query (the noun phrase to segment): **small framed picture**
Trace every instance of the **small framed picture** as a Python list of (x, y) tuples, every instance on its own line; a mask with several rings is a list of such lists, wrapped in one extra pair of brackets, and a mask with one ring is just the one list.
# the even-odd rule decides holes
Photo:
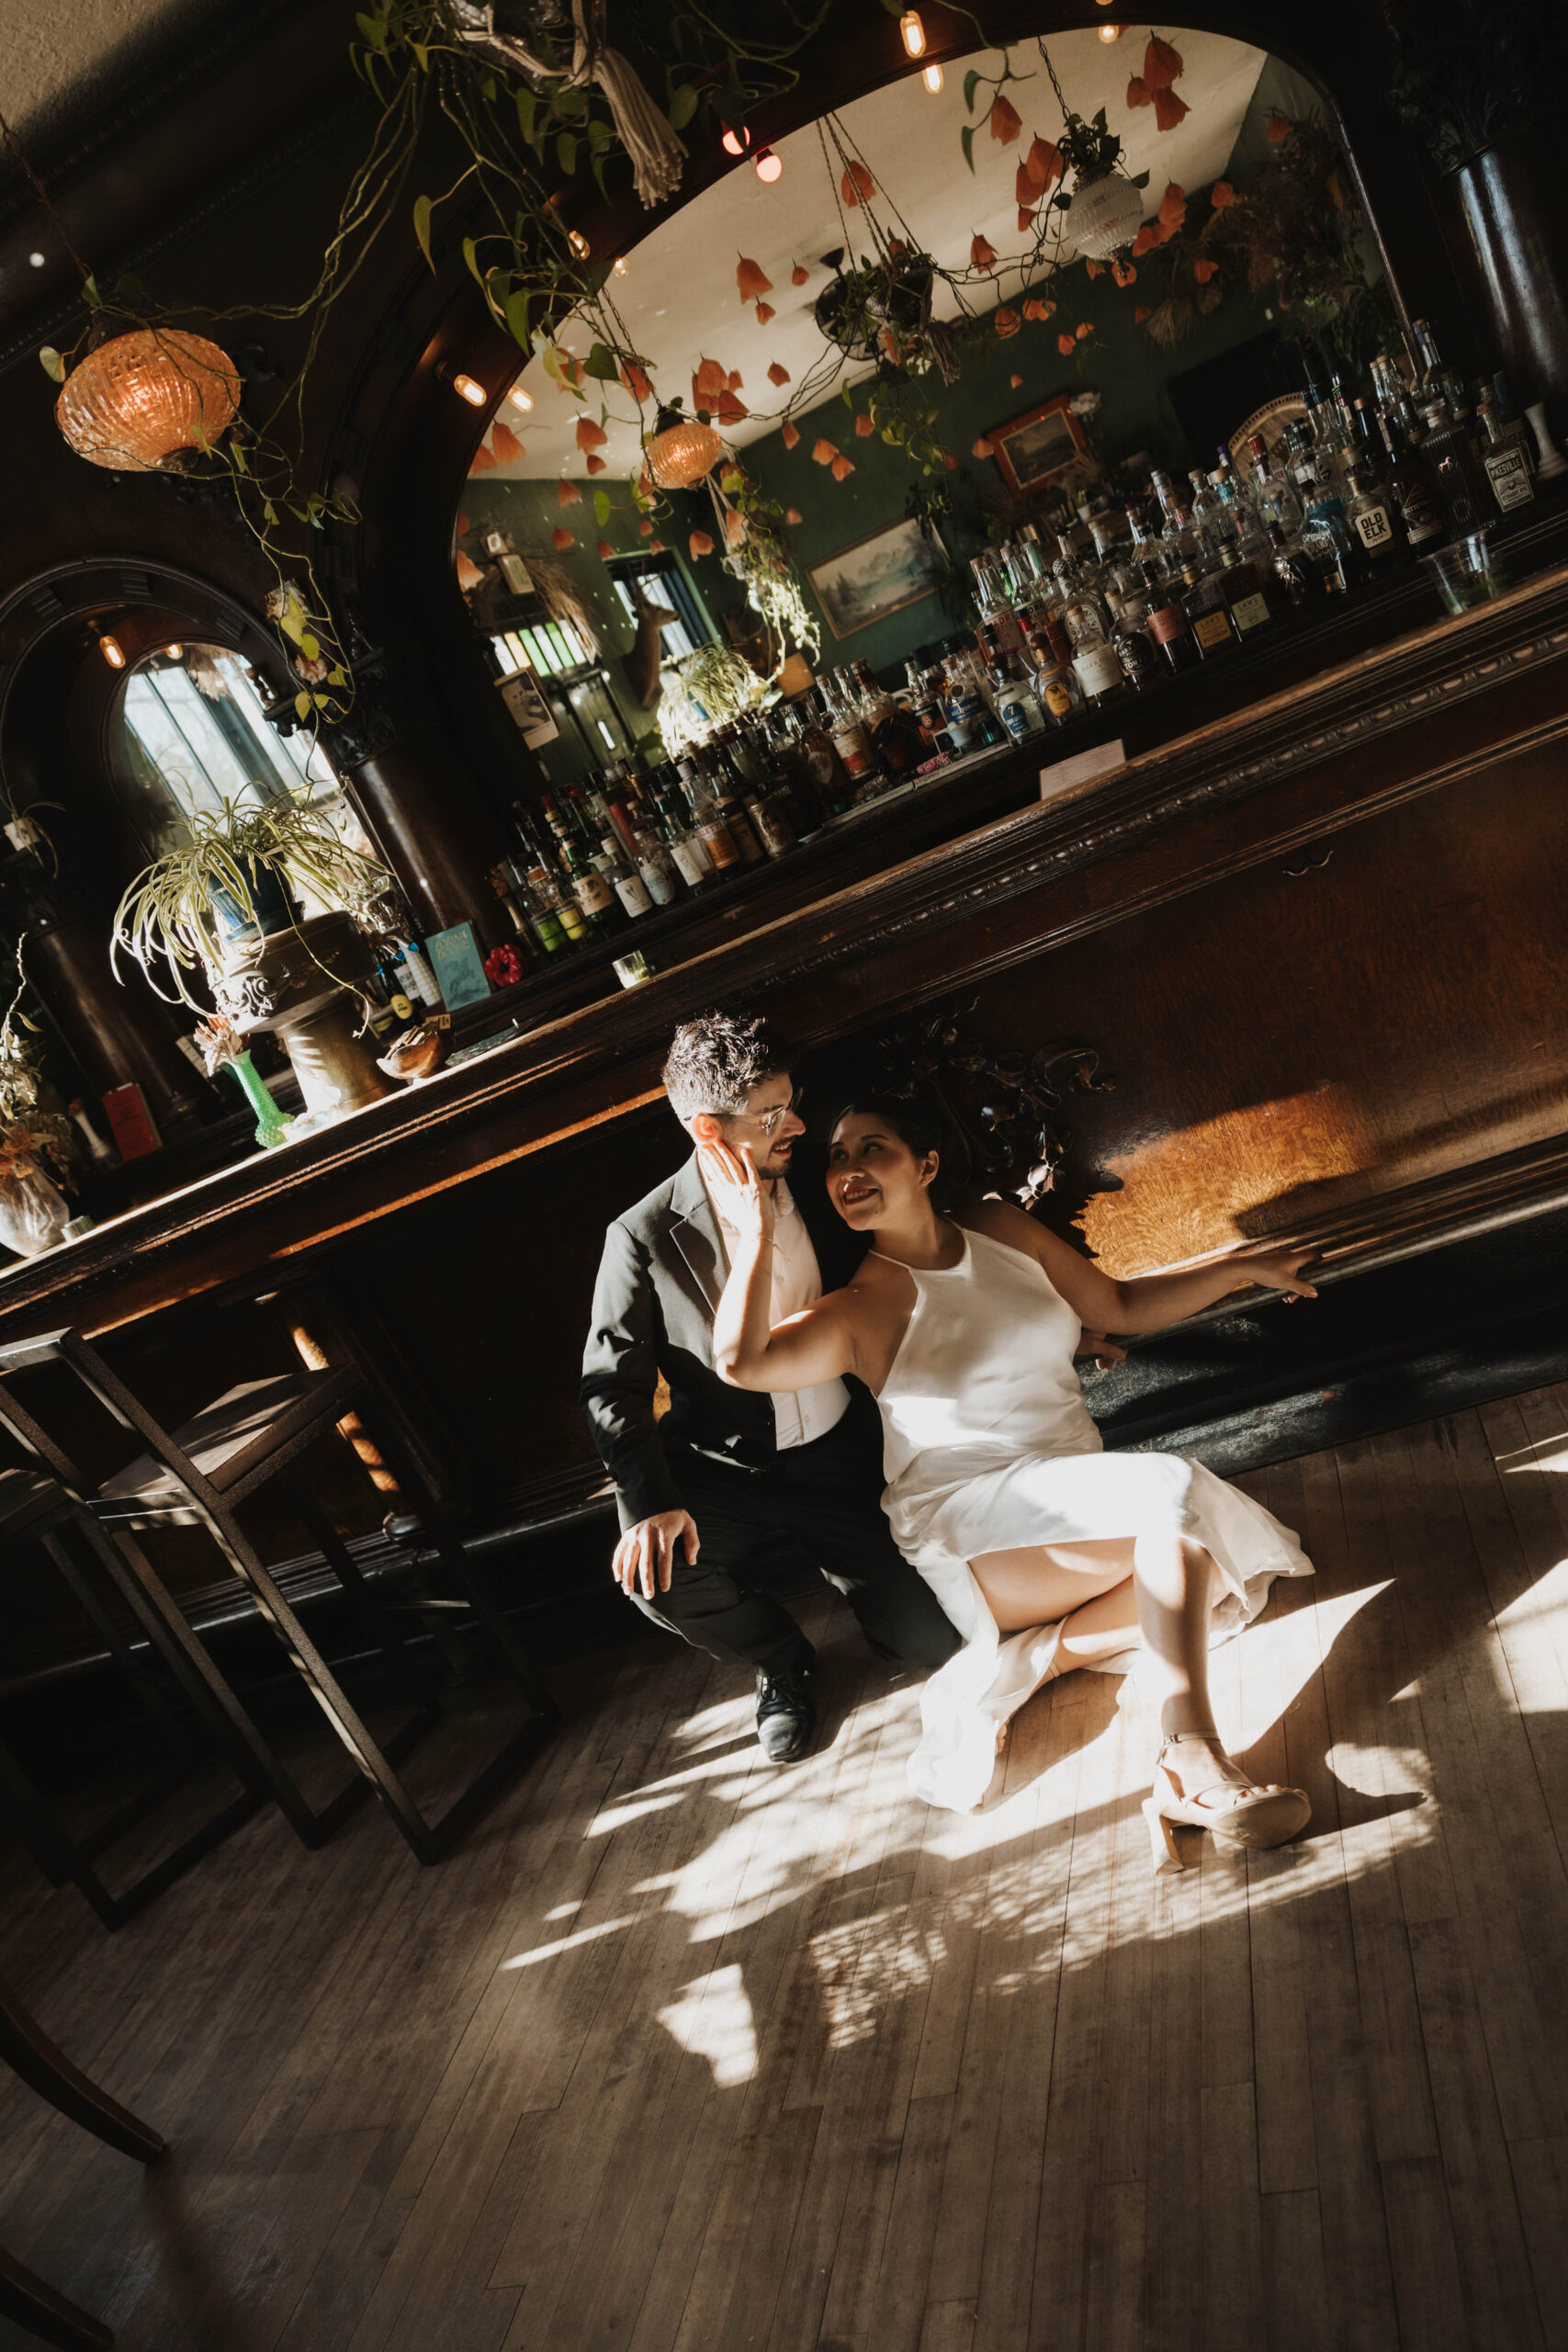
[(1087, 451), (1087, 441), (1083, 427), (1069, 407), (1075, 393), (1063, 392), (1024, 413), (1006, 424), (987, 429), (985, 436), (1004, 481), (1014, 497), (1033, 496), (1049, 488), (1055, 477)]
[(502, 699), (522, 733), (525, 743), (532, 750), (558, 739), (559, 729), (533, 670), (524, 667), (497, 682)]
[(836, 639), (840, 639), (935, 592), (942, 583), (946, 568), (941, 544), (926, 537), (914, 520), (900, 520), (854, 543), (830, 558), (808, 567), (809, 580)]

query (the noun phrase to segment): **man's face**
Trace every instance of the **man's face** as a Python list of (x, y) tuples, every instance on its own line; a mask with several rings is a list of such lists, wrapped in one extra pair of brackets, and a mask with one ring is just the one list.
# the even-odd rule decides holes
[[(772, 1180), (788, 1175), (795, 1140), (805, 1132), (805, 1125), (793, 1107), (794, 1083), (788, 1073), (778, 1073), (759, 1081), (748, 1093), (744, 1112), (713, 1118), (714, 1134), (738, 1150), (744, 1145), (750, 1148), (760, 1175)], [(694, 1122), (694, 1130), (702, 1139), (706, 1126), (707, 1114)]]

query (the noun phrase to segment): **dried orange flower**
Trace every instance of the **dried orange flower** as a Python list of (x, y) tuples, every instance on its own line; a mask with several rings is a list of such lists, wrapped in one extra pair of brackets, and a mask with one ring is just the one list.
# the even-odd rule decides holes
[(1000, 143), (1010, 143), (1020, 136), (1021, 130), (1021, 120), (1016, 110), (999, 90), (993, 98), (988, 119), (990, 136)]
[(1184, 72), (1184, 62), (1179, 53), (1170, 45), (1151, 33), (1144, 64), (1144, 78), (1153, 92), (1169, 88), (1172, 84)]
[(581, 493), (577, 482), (563, 478), (558, 481), (557, 495), (558, 506), (564, 508), (580, 502)]
[(753, 300), (773, 290), (772, 281), (768, 279), (757, 261), (743, 256), (739, 262), (736, 272), (739, 296), (741, 300)]
[(1220, 266), (1217, 260), (1205, 257), (1195, 260), (1192, 265), (1193, 276), (1199, 284), (1207, 284), (1216, 274)]
[(1015, 372), (1010, 378), (1010, 383), (1012, 388), (1016, 389), (1021, 386), (1024, 380), (1023, 377), (1020, 374)]
[(997, 253), (984, 235), (977, 233), (972, 239), (970, 261), (973, 268), (988, 272), (994, 269), (998, 259)]
[(855, 434), (859, 437), (870, 437), (875, 429), (873, 418), (868, 413), (860, 413), (855, 415), (854, 424)]
[(1006, 305), (998, 308), (994, 315), (995, 333), (1002, 339), (1010, 339), (1020, 332), (1021, 322), (1019, 311)]
[(574, 535), (563, 527), (557, 527), (552, 532), (552, 544), (558, 551), (563, 551), (575, 544)]
[(791, 381), (791, 374), (780, 362), (775, 361), (770, 364), (767, 371), (770, 381), (778, 388)]
[(840, 190), (845, 203), (852, 207), (869, 201), (876, 194), (875, 186), (872, 174), (864, 164), (857, 160), (850, 164), (841, 176)]
[(1171, 89), (1166, 88), (1156, 91), (1154, 95), (1154, 108), (1157, 130), (1163, 132), (1176, 129), (1190, 111), (1187, 104)]
[(830, 465), (839, 454), (835, 445), (824, 437), (819, 437), (814, 447), (812, 453), (813, 460), (820, 465)]
[(786, 416), (781, 429), (782, 438), (785, 447), (791, 449), (796, 447), (800, 438), (799, 431), (793, 419)]
[(1235, 201), (1235, 190), (1228, 182), (1222, 180), (1215, 183), (1211, 191), (1211, 203), (1215, 209), (1224, 209)]
[(1168, 182), (1158, 210), (1158, 219), (1161, 224), (1175, 228), (1180, 226), (1185, 217), (1186, 208), (1186, 192), (1179, 184)]
[(694, 529), (689, 536), (689, 551), (694, 560), (712, 554), (715, 549), (715, 542), (709, 534), (700, 529)]
[(591, 477), (606, 469), (606, 462), (604, 458), (595, 453), (588, 456), (585, 460), (585, 469)]
[(635, 361), (629, 359), (622, 363), (618, 377), (623, 387), (639, 401), (649, 400), (652, 396), (651, 383), (644, 369)]
[(1128, 82), (1125, 103), (1129, 109), (1150, 106), (1154, 95), (1145, 78), (1142, 76), (1134, 76)]
[(1076, 347), (1075, 339), (1072, 335), (1063, 333), (1058, 335), (1058, 351), (1064, 356), (1070, 356)]
[(993, 445), (986, 436), (982, 435), (976, 439), (972, 446), (972, 455), (977, 458), (989, 458), (994, 453)]
[(792, 284), (797, 287), (806, 284), (810, 274), (805, 266), (796, 264), (792, 270)]
[(1149, 306), (1140, 305), (1134, 310), (1134, 323), (1142, 325), (1152, 314)]
[(798, 526), (804, 519), (799, 510), (791, 507), (786, 509), (784, 518), (786, 525)]
[(756, 304), (755, 314), (758, 323), (765, 323), (770, 322), (776, 314), (775, 307), (764, 301), (760, 301)]
[(1292, 122), (1278, 107), (1271, 111), (1263, 133), (1269, 143), (1280, 144), (1292, 133)]
[(1036, 182), (1042, 193), (1055, 181), (1062, 178), (1065, 172), (1065, 160), (1060, 150), (1055, 143), (1036, 136), (1032, 141), (1027, 161), (1032, 178)]
[(608, 436), (603, 427), (590, 417), (584, 416), (577, 419), (575, 435), (578, 449), (584, 452), (602, 447), (606, 444)]
[(852, 461), (846, 456), (839, 454), (832, 459), (831, 469), (834, 480), (840, 482), (855, 469)]
[(615, 549), (611, 542), (605, 538), (601, 538), (596, 543), (595, 552), (601, 560), (609, 560), (615, 553)]

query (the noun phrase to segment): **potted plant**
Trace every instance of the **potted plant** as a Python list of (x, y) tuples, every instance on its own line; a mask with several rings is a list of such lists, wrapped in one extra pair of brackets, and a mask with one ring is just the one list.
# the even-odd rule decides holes
[(388, 888), (388, 876), (375, 860), (344, 842), (319, 811), (288, 797), (282, 797), (254, 807), (225, 799), (220, 816), (199, 811), (186, 821), (186, 837), (131, 880), (116, 910), (110, 956), (117, 968), (121, 951), (137, 962), (161, 996), (153, 963), (167, 964), (179, 1001), (205, 1012), (186, 989), (185, 975), (199, 967), (215, 976), (241, 946), (299, 927), (295, 893), (353, 913)]

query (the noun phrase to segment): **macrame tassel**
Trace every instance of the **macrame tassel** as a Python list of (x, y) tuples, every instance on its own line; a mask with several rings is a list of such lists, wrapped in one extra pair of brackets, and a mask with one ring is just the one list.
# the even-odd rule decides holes
[(626, 57), (613, 49), (604, 49), (592, 57), (592, 75), (605, 96), (617, 133), (633, 164), (635, 192), (647, 209), (671, 197), (680, 183), (686, 149)]

